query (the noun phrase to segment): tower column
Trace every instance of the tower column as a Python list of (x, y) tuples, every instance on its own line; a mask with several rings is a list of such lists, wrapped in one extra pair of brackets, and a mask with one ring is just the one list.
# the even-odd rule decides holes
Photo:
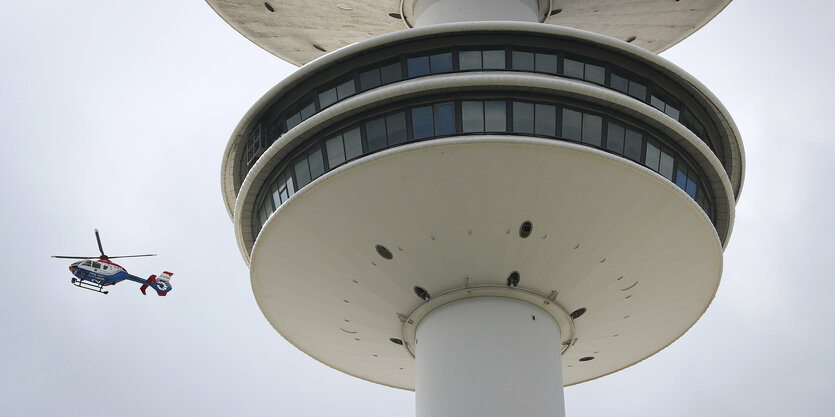
[(540, 19), (538, 15), (539, 5), (537, 0), (414, 0), (413, 8), (415, 16), (415, 27), (444, 23), (475, 21), (517, 21), (537, 23)]
[(491, 417), (518, 416), (565, 416), (564, 407), (559, 326), (552, 316), (544, 310), (524, 301), (498, 297), (475, 297), (460, 300), (438, 307), (421, 320), (417, 328), (415, 383), (417, 417), (451, 417), (468, 416)]

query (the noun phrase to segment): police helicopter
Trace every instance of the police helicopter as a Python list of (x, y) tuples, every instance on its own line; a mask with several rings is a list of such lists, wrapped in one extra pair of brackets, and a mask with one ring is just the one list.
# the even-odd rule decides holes
[(109, 260), (117, 258), (123, 258), (156, 256), (156, 254), (117, 256), (107, 256), (103, 250), (98, 230), (94, 229), (100, 256), (52, 256), (52, 258), (75, 259), (82, 259), (71, 264), (68, 268), (74, 276), (70, 281), (75, 286), (104, 294), (108, 294), (104, 287), (116, 284), (127, 279), (141, 284), (140, 291), (145, 294), (146, 289), (150, 286), (161, 296), (165, 296), (172, 288), (170, 282), (173, 273), (165, 271), (158, 276), (153, 275), (145, 279), (129, 274), (124, 268)]

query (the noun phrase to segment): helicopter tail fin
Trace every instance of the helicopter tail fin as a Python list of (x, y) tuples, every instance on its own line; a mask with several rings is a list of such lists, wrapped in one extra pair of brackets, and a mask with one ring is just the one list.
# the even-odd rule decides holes
[(159, 296), (164, 296), (172, 289), (170, 282), (171, 277), (173, 273), (165, 271), (158, 276), (156, 275), (151, 275), (145, 283), (140, 287), (140, 291), (144, 294), (146, 294), (145, 290), (150, 286), (152, 286)]
[(144, 284), (140, 287), (140, 291), (145, 295), (146, 295), (146, 290), (150, 284), (155, 283), (156, 281), (156, 275), (151, 275), (148, 279), (145, 284)]

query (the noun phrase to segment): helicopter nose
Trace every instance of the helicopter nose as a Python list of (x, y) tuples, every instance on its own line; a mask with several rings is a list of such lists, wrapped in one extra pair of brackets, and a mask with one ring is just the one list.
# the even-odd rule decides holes
[(74, 274), (76, 270), (76, 267), (74, 266), (70, 266), (69, 269), (71, 272), (72, 273)]

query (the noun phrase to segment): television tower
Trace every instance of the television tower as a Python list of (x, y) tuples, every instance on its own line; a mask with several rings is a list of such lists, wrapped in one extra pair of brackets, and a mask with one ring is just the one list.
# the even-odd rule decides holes
[(233, 132), (222, 160), (222, 192), (260, 309), (276, 330), (293, 345), (324, 364), (361, 379), (416, 392), (417, 416), (564, 416), (563, 386), (598, 378), (641, 361), (675, 341), (701, 317), (716, 293), (744, 174), (744, 152), (737, 128), (723, 105), (696, 78), (656, 55), (695, 32), (724, 8), (730, 0), (565, 0), (339, 0), (332, 2), (297, 0), (206, 0), (217, 13), (243, 35), (276, 56), (302, 67), (270, 90), (248, 111)]

